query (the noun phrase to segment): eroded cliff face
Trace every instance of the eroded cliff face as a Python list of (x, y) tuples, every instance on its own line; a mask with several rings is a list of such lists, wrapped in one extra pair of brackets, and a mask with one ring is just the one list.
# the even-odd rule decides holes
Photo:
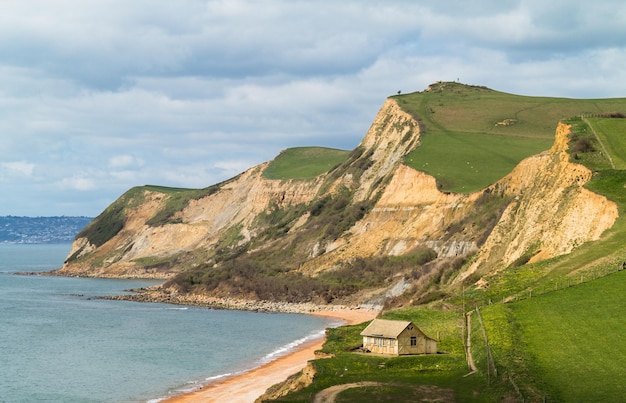
[(363, 174), (360, 179), (360, 185), (355, 194), (354, 200), (359, 201), (374, 197), (376, 193), (384, 191), (385, 187), (380, 185), (385, 179), (395, 174), (399, 168), (405, 155), (418, 146), (420, 138), (420, 126), (410, 115), (402, 111), (394, 99), (388, 99), (381, 108), (363, 140), (359, 146), (371, 153), (372, 164)]
[(80, 251), (80, 256), (87, 255), (87, 259), (66, 263), (57, 273), (65, 275), (80, 275), (104, 277), (131, 277), (166, 278), (179, 272), (181, 268), (177, 266), (165, 271), (144, 266), (146, 260), (158, 261), (177, 254), (214, 247), (226, 232), (237, 226), (239, 236), (236, 242), (243, 243), (249, 241), (255, 234), (252, 224), (259, 214), (264, 213), (272, 204), (284, 207), (310, 201), (316, 195), (321, 181), (288, 181), (268, 180), (261, 176), (267, 162), (247, 171), (221, 188), (218, 192), (200, 199), (190, 201), (186, 207), (176, 215), (180, 222), (158, 226), (153, 226), (146, 224), (163, 206), (171, 196), (156, 192), (145, 192), (145, 202), (131, 210), (122, 230), (103, 245), (97, 249), (84, 238), (79, 238), (74, 242), (69, 257)]
[(361, 257), (388, 255), (400, 255), (419, 247), (431, 248), (438, 252), (440, 257), (467, 254), (477, 249), (474, 234), (452, 240), (444, 240), (445, 230), (450, 223), (461, 220), (471, 210), (478, 195), (445, 194), (439, 191), (433, 177), (400, 164), (372, 210), (350, 230), (350, 236), (339, 239), (327, 248), (328, 252), (324, 255), (303, 265), (302, 270), (309, 273), (315, 273), (332, 268), (339, 262)]
[[(304, 265), (303, 270), (314, 273), (331, 268), (339, 261), (375, 255), (399, 255), (418, 247), (430, 247), (438, 252), (439, 257), (467, 256), (475, 252), (473, 263), (457, 276), (455, 281), (460, 282), (473, 273), (486, 274), (506, 268), (527, 253), (530, 262), (537, 261), (568, 253), (584, 242), (599, 239), (603, 232), (613, 225), (618, 215), (617, 205), (602, 196), (591, 192), (582, 186), (591, 179), (591, 173), (585, 166), (568, 162), (567, 145), (568, 126), (560, 123), (556, 131), (555, 143), (550, 151), (525, 159), (506, 177), (484, 190), (473, 194), (445, 194), (439, 191), (434, 178), (403, 165), (398, 167), (380, 199), (370, 213), (355, 225), (349, 238), (338, 240), (326, 255)], [(469, 224), (451, 237), (446, 236), (447, 229), (477, 209), (477, 201), (485, 191), (511, 200), (484, 244), (479, 248), (477, 243), (479, 235)]]
[[(246, 244), (268, 226), (259, 224), (260, 218), (272, 210), (306, 205), (341, 188), (349, 188), (353, 192), (352, 203), (370, 201), (375, 203), (360, 220), (338, 238), (302, 241), (304, 256), (296, 271), (312, 277), (325, 270), (333, 270), (354, 259), (388, 255), (402, 255), (418, 248), (433, 248), (440, 258), (475, 255), (470, 265), (455, 278), (459, 282), (474, 273), (484, 274), (507, 267), (523, 255), (539, 260), (566, 253), (586, 241), (597, 239), (617, 219), (617, 206), (605, 198), (582, 188), (592, 175), (585, 167), (567, 161), (567, 125), (558, 125), (554, 147), (549, 151), (524, 160), (506, 177), (482, 191), (467, 195), (441, 193), (433, 177), (408, 167), (402, 163), (402, 158), (419, 144), (420, 125), (409, 115), (402, 111), (393, 99), (387, 99), (358, 149), (362, 155), (360, 171), (348, 169), (340, 175), (333, 171), (312, 181), (279, 181), (266, 179), (261, 175), (266, 164), (254, 167), (207, 196), (192, 200), (176, 214), (174, 222), (158, 226), (148, 225), (148, 221), (161, 209), (171, 196), (163, 193), (145, 191), (143, 202), (131, 208), (122, 230), (98, 248), (82, 237), (75, 241), (70, 255), (81, 259), (70, 259), (59, 274), (119, 277), (168, 277), (184, 269), (181, 265), (173, 265), (164, 270), (148, 261), (165, 261), (168, 257), (186, 253), (196, 256), (208, 255), (227, 238), (230, 247)], [(504, 211), (495, 215), (495, 227), (486, 231), (468, 218), (485, 209), (485, 200), (496, 200)], [(303, 209), (295, 217), (285, 237), (294, 236), (309, 224), (309, 210)]]
[(483, 274), (500, 270), (508, 266), (524, 255), (529, 256), (529, 262), (537, 261), (569, 253), (576, 247), (585, 242), (599, 239), (603, 232), (613, 225), (618, 216), (618, 209), (615, 203), (584, 188), (583, 185), (591, 179), (592, 172), (582, 165), (571, 163), (567, 152), (567, 137), (570, 127), (561, 123), (557, 127), (554, 145), (550, 151), (525, 159), (508, 175), (492, 187), (501, 189), (514, 198), (485, 243), (481, 248), (471, 266), (456, 279), (461, 281), (476, 271)]
[[(237, 232), (236, 242), (243, 244), (257, 235), (264, 228), (254, 224), (258, 217), (274, 208), (280, 208), (309, 203), (317, 196), (327, 176), (323, 175), (313, 181), (282, 180), (269, 180), (261, 176), (268, 162), (250, 169), (209, 196), (191, 201), (177, 216), (180, 222), (158, 226), (147, 225), (147, 221), (159, 211), (171, 196), (160, 193), (145, 192), (145, 202), (132, 210), (121, 231), (99, 248), (90, 245), (86, 238), (79, 238), (74, 242), (70, 256), (82, 256), (86, 258), (77, 261), (73, 260), (65, 264), (57, 273), (67, 275), (82, 275), (112, 277), (154, 277), (167, 278), (178, 272), (180, 268), (174, 268), (166, 271), (145, 267), (146, 260), (161, 260), (176, 254), (215, 247), (228, 231)], [(402, 156), (415, 147), (419, 139), (418, 123), (409, 115), (403, 112), (393, 100), (387, 100), (381, 108), (370, 129), (359, 147), (370, 163), (360, 178), (356, 179), (349, 173), (339, 176), (325, 191), (331, 194), (343, 186), (355, 190), (355, 201), (365, 200), (373, 197), (382, 189), (377, 185), (393, 174), (401, 162)], [(305, 223), (308, 215), (304, 213), (291, 229), (296, 229)], [(309, 254), (313, 257), (317, 255), (320, 244), (315, 244)]]

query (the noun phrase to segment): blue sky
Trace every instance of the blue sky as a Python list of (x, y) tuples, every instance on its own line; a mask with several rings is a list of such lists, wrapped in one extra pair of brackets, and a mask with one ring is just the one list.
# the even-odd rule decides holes
[(423, 90), (432, 82), (454, 80), (519, 94), (591, 98), (626, 97), (626, 5), (623, 1), (531, 0), (336, 1), (152, 0), (1, 0), (0, 5), (0, 149), (0, 215), (97, 215), (131, 186), (150, 184), (180, 187), (207, 187), (274, 157), (286, 147), (313, 145), (350, 149), (358, 145), (387, 96)]

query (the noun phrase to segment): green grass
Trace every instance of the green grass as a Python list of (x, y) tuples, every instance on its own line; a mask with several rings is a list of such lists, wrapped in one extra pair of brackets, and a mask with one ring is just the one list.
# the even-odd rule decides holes
[(582, 402), (622, 402), (626, 393), (624, 381), (626, 377), (626, 344), (623, 339), (626, 332), (626, 321), (623, 316), (626, 311), (626, 270), (609, 276), (556, 292), (514, 303), (510, 307), (519, 326), (526, 356), (531, 365), (536, 379), (540, 379), (546, 385), (549, 401)]
[(487, 134), (477, 133), (469, 135), (461, 133), (450, 132), (439, 136), (424, 136), (420, 147), (408, 155), (405, 159), (405, 163), (415, 169), (432, 175), (437, 178), (442, 190), (460, 193), (467, 193), (479, 190), (505, 176), (522, 160), (527, 157), (548, 149), (553, 145), (553, 140), (540, 140), (517, 137), (495, 136)]
[[(136, 187), (127, 191), (108, 207), (82, 230), (77, 236), (77, 238), (83, 237), (88, 239), (90, 243), (97, 247), (101, 246), (118, 233), (124, 226), (126, 219), (126, 208), (133, 207), (141, 204), (144, 200), (142, 188)], [(67, 261), (73, 261), (78, 255), (80, 251), (77, 251), (75, 255), (71, 256)]]
[(594, 133), (598, 136), (600, 141), (603, 145), (602, 150), (607, 150), (614, 165), (615, 169), (626, 169), (626, 119), (606, 118), (596, 118), (587, 118), (586, 120), (590, 125)]
[(349, 151), (320, 147), (297, 147), (285, 150), (276, 157), (263, 172), (263, 176), (268, 179), (284, 180), (293, 179), (312, 179), (330, 170), (347, 159), (350, 152)]
[[(622, 109), (626, 109), (626, 99), (596, 99), (588, 100), (522, 96), (503, 93), (484, 88), (454, 83), (442, 83), (432, 86), (431, 91), (394, 96), (401, 108), (422, 122), (422, 145), (406, 156), (405, 164), (434, 176), (444, 191), (467, 193), (479, 190), (498, 180), (512, 170), (522, 159), (548, 149), (553, 144), (556, 126), (560, 120), (583, 114), (595, 114)], [(506, 121), (508, 125), (497, 124)]]

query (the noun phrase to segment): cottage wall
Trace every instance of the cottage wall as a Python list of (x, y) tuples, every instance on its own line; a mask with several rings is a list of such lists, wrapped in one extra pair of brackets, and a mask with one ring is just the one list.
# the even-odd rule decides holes
[(373, 353), (381, 354), (398, 355), (398, 341), (394, 339), (390, 338), (367, 336), (363, 337), (363, 345), (364, 349), (368, 350)]
[(437, 342), (434, 340), (427, 337), (416, 327), (407, 327), (398, 337), (398, 355), (415, 354), (432, 354), (437, 352)]

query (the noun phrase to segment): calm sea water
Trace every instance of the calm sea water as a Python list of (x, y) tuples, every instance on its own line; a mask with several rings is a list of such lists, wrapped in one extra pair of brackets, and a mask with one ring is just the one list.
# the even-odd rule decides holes
[(277, 314), (214, 310), (201, 308), (93, 299), (97, 296), (119, 294), (130, 288), (156, 284), (150, 281), (97, 279), (14, 275), (21, 271), (44, 271), (60, 267), (71, 245), (0, 245), (0, 402), (138, 402), (151, 400), (195, 387), (210, 380), (247, 370), (277, 357), (309, 339), (321, 336), (324, 328), (333, 325), (328, 320), (307, 315)]

